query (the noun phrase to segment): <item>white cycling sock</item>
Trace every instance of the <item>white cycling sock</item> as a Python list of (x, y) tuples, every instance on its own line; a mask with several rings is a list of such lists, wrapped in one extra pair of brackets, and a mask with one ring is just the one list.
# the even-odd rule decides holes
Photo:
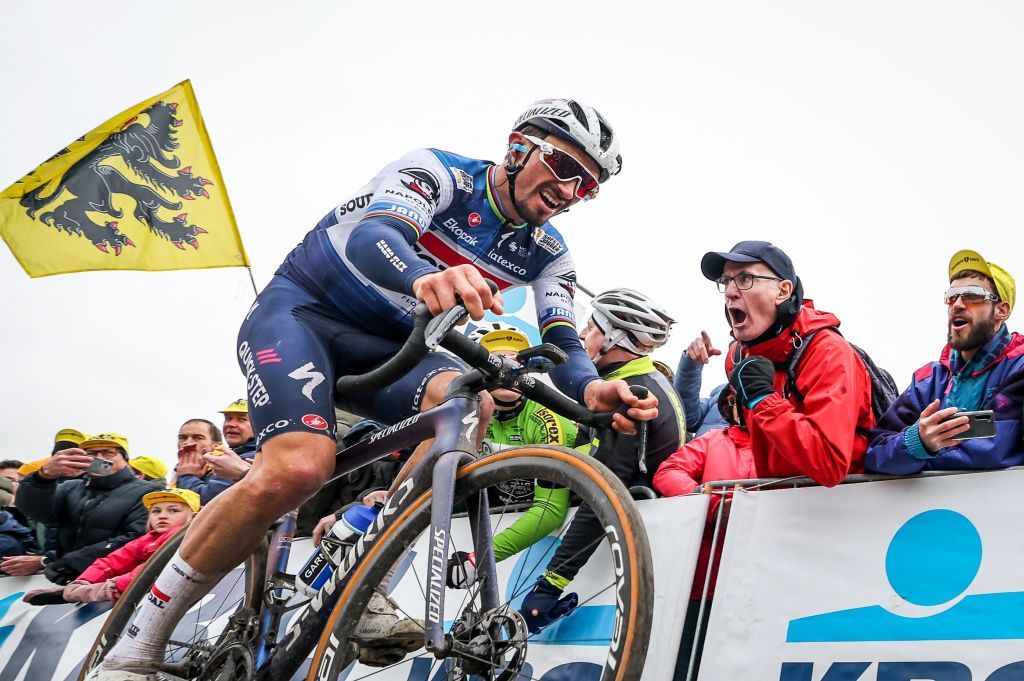
[(165, 646), (177, 624), (190, 608), (212, 589), (222, 575), (209, 575), (197, 572), (182, 559), (179, 552), (175, 553), (156, 580), (139, 607), (132, 625), (105, 658), (104, 666), (111, 669), (124, 669), (145, 668), (155, 662), (163, 662)]

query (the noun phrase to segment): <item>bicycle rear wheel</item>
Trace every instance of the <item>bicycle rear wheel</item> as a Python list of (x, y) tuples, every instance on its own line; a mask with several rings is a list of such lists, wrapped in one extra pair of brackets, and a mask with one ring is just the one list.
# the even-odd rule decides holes
[[(165, 650), (164, 659), (166, 666), (185, 678), (204, 678), (212, 660), (221, 668), (235, 666), (239, 668), (251, 666), (251, 654), (243, 648), (250, 647), (256, 631), (256, 619), (261, 602), (268, 544), (264, 543), (241, 564), (221, 579), (211, 592), (187, 613), (177, 625)], [(149, 560), (111, 610), (87, 657), (78, 680), (83, 681), (88, 672), (100, 663), (117, 641), (131, 629), (139, 605), (149, 593), (157, 577), (180, 546), (185, 534), (182, 530), (165, 543)]]
[[(503, 654), (436, 660), (422, 650), (403, 659), (401, 673), (421, 678), (476, 678), (506, 681), (539, 677), (557, 667), (572, 678), (614, 681), (639, 679), (645, 661), (653, 604), (653, 575), (648, 540), (640, 517), (625, 487), (603, 464), (571, 450), (554, 447), (521, 447), (502, 451), (461, 467), (457, 475), (455, 502), (464, 500), (502, 482), (525, 478), (553, 482), (568, 488), (595, 512), (604, 532), (596, 541), (599, 547), (566, 591), (579, 593), (580, 608), (532, 637), (516, 626), (518, 615), (503, 617), (516, 609), (546, 566), (569, 522), (564, 525), (558, 536), (541, 538), (531, 547), (499, 564), (501, 603), (497, 611), (484, 612), (478, 583), (465, 590), (447, 589), (445, 596), (445, 630), (466, 640), (501, 630)], [(394, 512), (393, 519), (365, 549), (360, 561), (340, 580), (340, 596), (317, 646), (307, 680), (336, 679), (346, 670), (348, 642), (375, 589), (398, 586), (392, 591), (405, 617), (422, 618), (425, 607), (430, 551), (415, 548), (427, 545), (432, 497), (429, 476), (423, 476)], [(513, 521), (509, 508), (491, 506), (491, 522), (496, 534)], [(466, 532), (460, 532), (455, 523), (452, 532), (452, 550), (474, 550)], [(356, 666), (345, 679), (355, 681), (382, 670)]]

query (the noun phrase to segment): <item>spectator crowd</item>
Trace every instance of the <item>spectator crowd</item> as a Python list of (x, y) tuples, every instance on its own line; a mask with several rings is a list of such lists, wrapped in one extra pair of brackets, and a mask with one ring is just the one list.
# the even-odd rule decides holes
[[(690, 494), (712, 481), (805, 476), (824, 486), (838, 485), (847, 475), (865, 472), (905, 475), (931, 470), (999, 469), (1024, 464), (1024, 339), (1006, 326), (1016, 301), (1014, 277), (973, 250), (960, 250), (948, 262), (946, 343), (937, 358), (924, 362), (901, 393), (890, 376), (841, 333), (839, 315), (815, 308), (788, 254), (769, 242), (744, 240), (727, 251), (705, 253), (699, 270), (721, 292), (732, 341), (720, 348), (704, 330), (689, 344), (673, 372), (648, 356), (667, 341), (673, 319), (650, 299), (630, 289), (616, 289), (594, 298), (594, 311), (580, 337), (602, 376), (645, 386), (659, 396), (659, 418), (647, 424), (646, 451), (623, 459), (613, 452), (637, 446), (632, 439), (606, 437), (589, 446), (596, 436), (510, 391), (494, 394), (498, 408), (485, 443), (485, 452), (516, 444), (558, 444), (594, 454), (628, 484), (650, 488), (660, 497)], [(145, 559), (220, 493), (244, 477), (257, 460), (256, 441), (245, 398), (226, 405), (219, 423), (193, 417), (178, 427), (176, 464), (171, 471), (155, 456), (131, 456), (128, 439), (115, 431), (89, 435), (67, 427), (56, 434), (50, 456), (29, 462), (0, 460), (0, 574), (20, 576), (42, 574), (56, 586), (28, 594), (33, 603), (86, 602), (117, 599)], [(300, 511), (298, 532), (319, 541), (349, 506), (381, 501), (410, 452), (400, 452), (329, 484)], [(497, 492), (558, 520), (544, 525), (545, 534), (566, 518), (568, 491), (526, 482)], [(511, 326), (495, 325), (476, 336), (491, 351), (514, 354), (528, 347), (524, 334)], [(339, 414), (339, 449), (371, 436), (388, 425)], [(537, 540), (512, 527), (497, 540), (502, 559)], [(702, 374), (711, 357), (724, 355), (726, 373), (702, 399)], [(474, 569), (474, 555), (458, 554), (449, 565), (449, 583), (465, 582)], [(704, 542), (697, 571), (715, 570), (708, 542)], [(555, 587), (573, 575), (548, 573)], [(553, 608), (561, 589), (552, 588)]]

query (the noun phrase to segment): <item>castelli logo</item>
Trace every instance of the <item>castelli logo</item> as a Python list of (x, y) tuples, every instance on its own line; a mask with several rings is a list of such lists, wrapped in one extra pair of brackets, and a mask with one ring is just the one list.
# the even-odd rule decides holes
[(468, 223), (470, 227), (476, 227), (480, 225), (482, 221), (480, 214), (475, 212), (471, 212), (468, 217)]
[(302, 419), (303, 424), (311, 428), (318, 430), (326, 430), (329, 425), (327, 421), (318, 415), (312, 414), (306, 414)]

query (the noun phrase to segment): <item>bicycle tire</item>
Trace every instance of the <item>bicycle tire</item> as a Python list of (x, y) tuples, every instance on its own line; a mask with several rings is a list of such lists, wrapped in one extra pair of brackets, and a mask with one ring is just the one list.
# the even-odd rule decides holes
[[(609, 528), (619, 539), (621, 574), (612, 585), (616, 596), (614, 633), (600, 676), (601, 681), (634, 681), (640, 678), (646, 656), (653, 605), (653, 570), (648, 539), (638, 512), (625, 487), (611, 471), (593, 458), (565, 448), (544, 446), (510, 448), (482, 458), (459, 468), (454, 498), (457, 502), (499, 482), (524, 477), (552, 481), (569, 488), (594, 510), (606, 531), (604, 540), (611, 544)], [(424, 475), (396, 510), (394, 516), (347, 574), (339, 582), (339, 599), (328, 620), (316, 647), (307, 677), (309, 681), (338, 678), (346, 661), (343, 649), (365, 608), (374, 589), (422, 532), (429, 527), (432, 495), (430, 476)], [(355, 681), (359, 676), (350, 673), (347, 681)], [(432, 666), (427, 678), (434, 678)], [(456, 591), (449, 590), (446, 600)]]
[[(186, 533), (181, 531), (164, 543), (149, 559), (142, 570), (116, 602), (88, 653), (78, 680), (83, 681), (91, 669), (98, 665), (116, 642), (121, 638), (131, 625), (138, 605), (149, 592), (160, 573), (178, 549)], [(267, 555), (267, 542), (263, 541), (260, 546), (241, 563), (242, 574), (238, 575), (237, 567), (216, 584), (213, 592), (222, 594), (240, 592), (239, 598), (225, 598), (222, 612), (203, 612), (203, 606), (192, 610), (178, 625), (171, 637), (172, 641), (180, 641), (182, 625), (186, 626), (190, 618), (196, 620), (192, 644), (198, 647), (202, 642), (197, 639), (200, 634), (199, 623), (205, 621), (218, 621), (225, 618), (227, 608), (236, 613), (240, 607), (252, 607), (257, 613), (261, 602)], [(183, 648), (169, 643), (165, 658), (173, 657)], [(224, 631), (212, 632), (212, 637), (220, 638)], [(209, 629), (204, 625), (203, 629), (210, 634)]]

